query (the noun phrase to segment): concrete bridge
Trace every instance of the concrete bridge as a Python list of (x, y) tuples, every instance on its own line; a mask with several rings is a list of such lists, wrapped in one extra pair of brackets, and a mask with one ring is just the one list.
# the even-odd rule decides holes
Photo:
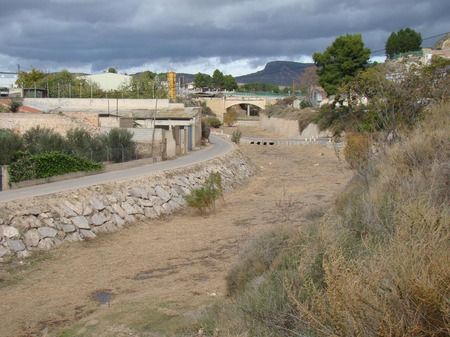
[(276, 102), (276, 98), (255, 97), (226, 96), (222, 97), (211, 97), (213, 98), (205, 97), (200, 99), (206, 103), (206, 105), (216, 114), (218, 118), (223, 119), (223, 115), (228, 111), (226, 110), (234, 106), (243, 104), (255, 106), (261, 109), (261, 110), (265, 109), (267, 105), (273, 104)]

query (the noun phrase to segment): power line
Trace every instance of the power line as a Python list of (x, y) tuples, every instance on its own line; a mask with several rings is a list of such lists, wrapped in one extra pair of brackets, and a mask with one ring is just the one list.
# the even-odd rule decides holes
[[(421, 40), (423, 41), (431, 39), (438, 37), (443, 36), (449, 33), (450, 32), (445, 32), (443, 33), (442, 33), (431, 36), (424, 38)], [(384, 52), (386, 49), (384, 48), (382, 49), (380, 49), (372, 51), (372, 54), (375, 54), (380, 52)]]

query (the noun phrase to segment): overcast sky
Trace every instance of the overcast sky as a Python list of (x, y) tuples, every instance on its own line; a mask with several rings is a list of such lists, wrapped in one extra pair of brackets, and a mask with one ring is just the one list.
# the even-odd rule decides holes
[[(422, 33), (426, 37), (450, 31), (450, 0), (415, 1), (411, 0), (176, 0), (0, 0), (0, 71), (15, 71), (18, 63), (25, 70), (35, 67), (50, 71), (65, 69), (87, 72), (99, 72), (110, 66), (114, 66), (121, 72), (132, 72), (141, 70), (191, 72), (201, 71), (211, 73), (216, 67), (235, 76), (259, 70), (269, 60), (311, 61), (311, 55), (316, 51), (322, 51), (339, 35), (347, 33), (362, 33), (366, 45), (373, 50), (382, 49), (390, 32), (409, 26)], [(432, 43), (425, 40), (424, 45)]]

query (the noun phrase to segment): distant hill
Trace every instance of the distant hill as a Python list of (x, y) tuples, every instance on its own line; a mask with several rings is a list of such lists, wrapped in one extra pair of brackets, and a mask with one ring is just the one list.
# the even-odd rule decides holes
[[(265, 68), (263, 70), (253, 73), (236, 77), (235, 78), (238, 83), (264, 83), (283, 86), (291, 86), (293, 80), (297, 81), (299, 76), (303, 73), (304, 69), (314, 64), (311, 63), (303, 63), (288, 61), (274, 61), (266, 64)], [(182, 73), (177, 73), (177, 80), (181, 78), (183, 83), (193, 82), (196, 74)], [(139, 72), (131, 76), (136, 76), (142, 73)]]
[(303, 73), (304, 69), (314, 64), (311, 63), (303, 63), (288, 61), (274, 61), (266, 64), (265, 68), (263, 70), (253, 73), (241, 76), (235, 77), (235, 78), (238, 83), (265, 83), (284, 86), (288, 86), (292, 85), (292, 80), (297, 81), (299, 76)]

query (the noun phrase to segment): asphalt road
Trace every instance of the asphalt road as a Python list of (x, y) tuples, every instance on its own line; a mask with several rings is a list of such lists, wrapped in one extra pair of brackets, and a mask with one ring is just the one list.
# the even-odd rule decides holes
[(211, 135), (210, 140), (213, 146), (200, 150), (191, 152), (184, 156), (172, 160), (154, 163), (122, 170), (108, 172), (67, 180), (38, 185), (17, 189), (0, 192), (0, 202), (4, 202), (56, 193), (96, 185), (113, 181), (121, 181), (137, 177), (144, 176), (164, 171), (188, 166), (209, 160), (224, 154), (232, 149), (232, 144), (217, 136)]

